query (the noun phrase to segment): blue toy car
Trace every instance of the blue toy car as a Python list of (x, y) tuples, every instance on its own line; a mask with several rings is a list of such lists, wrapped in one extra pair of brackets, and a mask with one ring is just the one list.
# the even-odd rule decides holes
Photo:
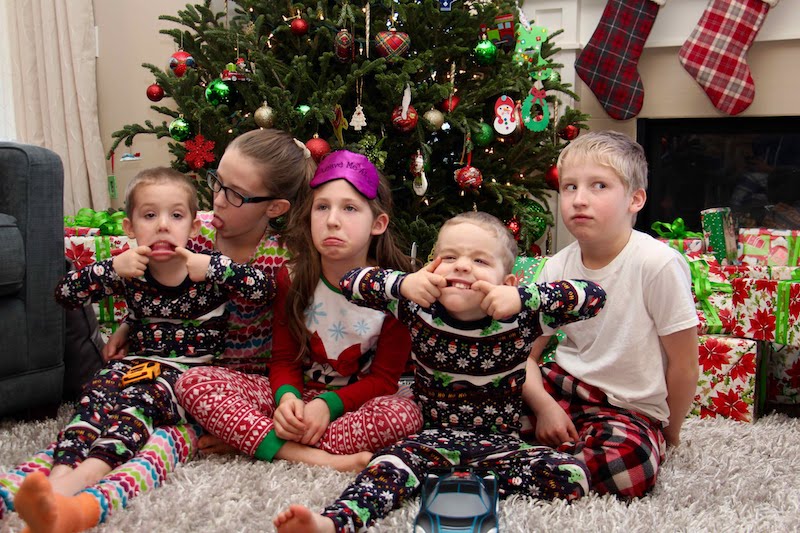
[(471, 533), (495, 533), (499, 532), (498, 517), (499, 496), (496, 477), (490, 473), (482, 477), (475, 474), (471, 468), (457, 468), (441, 475), (429, 474), (422, 487), (420, 511), (415, 521), (414, 533), (466, 532)]

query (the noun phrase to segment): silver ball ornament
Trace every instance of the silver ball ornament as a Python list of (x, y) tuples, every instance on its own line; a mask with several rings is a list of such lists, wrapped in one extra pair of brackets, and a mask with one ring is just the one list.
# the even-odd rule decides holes
[(444, 123), (445, 119), (444, 114), (437, 109), (433, 108), (428, 111), (424, 113), (423, 117), (427, 123), (426, 125), (432, 130), (437, 130), (441, 128)]
[(273, 108), (272, 108), (265, 103), (254, 112), (254, 118), (256, 125), (262, 128), (270, 128), (274, 125), (275, 115)]

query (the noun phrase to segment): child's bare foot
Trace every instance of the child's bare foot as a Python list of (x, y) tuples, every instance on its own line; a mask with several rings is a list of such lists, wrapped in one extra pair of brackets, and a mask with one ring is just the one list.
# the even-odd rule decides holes
[(72, 472), (73, 468), (67, 465), (59, 464), (54, 465), (50, 473), (49, 478), (52, 480), (66, 475)]
[(273, 519), (273, 523), (279, 533), (335, 533), (335, 526), (332, 520), (324, 516), (312, 513), (307, 507), (295, 504), (290, 506), (289, 509), (280, 513)]
[(355, 454), (345, 455), (333, 455), (331, 467), (339, 471), (346, 472), (359, 472), (367, 466), (373, 455), (371, 452), (360, 452)]
[(76, 496), (68, 497), (55, 492), (48, 478), (40, 471), (27, 476), (15, 498), (15, 507), (19, 515), (26, 523), (30, 532), (35, 533), (73, 533), (86, 530), (98, 524), (100, 516), (100, 506), (96, 499), (88, 493), (82, 493)]
[(233, 455), (240, 454), (243, 452), (232, 446), (215, 436), (210, 434), (205, 434), (198, 439), (198, 446), (200, 453), (204, 455), (213, 454)]

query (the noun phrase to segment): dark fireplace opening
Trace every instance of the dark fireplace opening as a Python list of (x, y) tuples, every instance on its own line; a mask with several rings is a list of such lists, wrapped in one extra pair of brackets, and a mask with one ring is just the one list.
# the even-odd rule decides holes
[(651, 233), (650, 226), (654, 221), (671, 222), (678, 217), (684, 218), (688, 229), (701, 231), (700, 210), (714, 207), (730, 207), (737, 227), (766, 227), (778, 229), (800, 229), (800, 117), (748, 117), (744, 118), (640, 119), (637, 123), (637, 140), (645, 149), (649, 165), (649, 182), (647, 203), (637, 219), (636, 229)]

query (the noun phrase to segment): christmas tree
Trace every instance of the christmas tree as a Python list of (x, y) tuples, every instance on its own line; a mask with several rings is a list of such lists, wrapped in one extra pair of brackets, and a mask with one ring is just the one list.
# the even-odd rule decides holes
[(214, 13), (208, 0), (203, 5), (189, 5), (175, 16), (160, 16), (178, 27), (161, 31), (171, 36), (179, 48), (166, 68), (144, 63), (156, 78), (146, 95), (156, 102), (165, 96), (173, 98), (172, 106), (156, 105), (152, 108), (170, 118), (161, 124), (128, 125), (114, 133), (112, 152), (121, 141), (130, 146), (137, 134), (168, 135), (176, 169), (197, 174), (202, 205), (209, 207), (210, 192), (205, 185), (205, 168), (213, 168), (229, 142), (238, 135), (258, 127), (277, 127), (306, 142), (315, 159), (329, 151), (344, 148), (366, 154), (392, 182), (395, 205), (394, 222), (399, 233), (418, 246), (418, 257), (426, 258), (441, 222), (457, 213), (477, 208), (500, 217), (519, 239), (521, 253), (527, 253), (553, 222), (546, 200), (548, 185), (553, 186), (555, 161), (562, 147), (585, 127), (586, 114), (560, 104), (563, 96), (577, 97), (559, 77), (552, 37), (557, 34), (526, 20), (515, 1), (393, 0), (327, 0), (295, 2), (239, 0)]

